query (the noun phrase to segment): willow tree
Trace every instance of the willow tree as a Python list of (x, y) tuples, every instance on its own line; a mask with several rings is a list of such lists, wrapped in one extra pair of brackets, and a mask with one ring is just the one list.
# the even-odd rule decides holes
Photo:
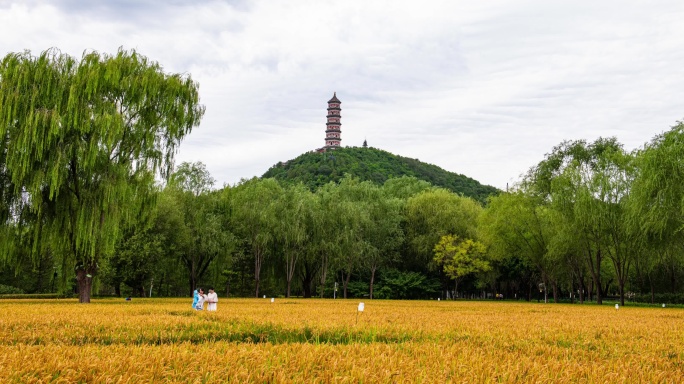
[[(175, 152), (182, 139), (200, 122), (205, 108), (199, 104), (198, 84), (186, 75), (165, 73), (160, 65), (133, 51), (120, 50), (114, 55), (92, 52), (85, 52), (80, 60), (51, 48), (36, 57), (29, 52), (7, 54), (0, 64), (0, 136), (5, 138), (2, 148), (4, 161), (0, 166), (13, 185), (11, 195), (14, 200), (24, 202), (21, 207), (36, 216), (32, 224), (33, 252), (36, 256), (47, 247), (62, 256), (63, 265), (73, 265), (78, 283), (80, 302), (89, 302), (92, 282), (101, 258), (111, 253), (118, 235), (120, 221), (128, 215), (136, 215), (149, 210), (155, 174), (166, 177), (171, 169)], [(8, 216), (4, 223), (4, 229), (13, 227), (16, 214)], [(4, 247), (4, 259), (10, 258), (10, 247)]]
[[(646, 273), (653, 273), (659, 264), (668, 271), (672, 293), (676, 292), (676, 272), (684, 263), (683, 251), (684, 245), (682, 234), (684, 227), (684, 122), (679, 122), (668, 131), (657, 136), (640, 151), (636, 157), (637, 175), (634, 182), (632, 203), (630, 209), (632, 225), (638, 233), (642, 234), (649, 251), (641, 253), (639, 262), (639, 274), (646, 267)], [(649, 278), (652, 297), (654, 297), (654, 280)]]
[(274, 229), (277, 228), (276, 218), (277, 200), (283, 193), (283, 189), (275, 179), (254, 179), (244, 180), (233, 189), (232, 193), (230, 210), (234, 228), (239, 237), (245, 240), (245, 245), (249, 250), (254, 260), (255, 297), (259, 296), (261, 277), (261, 272), (264, 262), (271, 252), (274, 239)]

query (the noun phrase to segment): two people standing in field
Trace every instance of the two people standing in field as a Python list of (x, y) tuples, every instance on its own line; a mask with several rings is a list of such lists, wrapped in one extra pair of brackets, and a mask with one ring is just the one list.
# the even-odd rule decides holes
[(204, 294), (203, 288), (198, 288), (198, 290), (195, 290), (193, 294), (193, 308), (196, 310), (203, 310), (205, 301), (207, 304), (207, 311), (216, 311), (217, 307), (218, 297), (213, 288), (210, 288), (208, 294)]

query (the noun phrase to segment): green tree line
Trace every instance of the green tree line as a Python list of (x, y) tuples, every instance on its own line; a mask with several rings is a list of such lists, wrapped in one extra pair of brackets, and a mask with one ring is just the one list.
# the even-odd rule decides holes
[[(369, 148), (344, 149), (297, 158), (311, 168), (318, 161), (316, 174), (287, 175), (300, 167), (277, 165), (265, 176), (218, 188), (203, 163), (184, 163), (173, 169), (173, 156), (180, 142), (199, 122), (205, 110), (199, 102), (198, 86), (189, 76), (165, 73), (160, 66), (133, 51), (120, 50), (115, 56), (87, 51), (79, 61), (54, 49), (35, 57), (28, 52), (7, 55), (0, 63), (0, 293), (76, 292), (81, 302), (90, 302), (90, 295), (187, 296), (198, 286), (211, 286), (228, 296), (272, 296), (401, 298), (481, 298), (490, 297), (602, 303), (607, 297), (628, 300), (682, 302), (684, 262), (681, 231), (684, 226), (684, 124), (680, 123), (630, 153), (614, 138), (562, 142), (533, 167), (510, 191), (484, 196), (424, 181), (414, 175), (387, 170), (389, 161), (371, 159), (387, 153)], [(346, 162), (362, 169), (360, 175), (335, 165)]]

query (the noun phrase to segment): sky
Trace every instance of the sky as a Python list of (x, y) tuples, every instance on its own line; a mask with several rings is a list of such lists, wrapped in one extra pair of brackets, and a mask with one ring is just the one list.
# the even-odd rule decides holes
[(684, 2), (680, 0), (618, 1), (557, 0), (478, 1), (292, 0), (288, 1), (72, 0), (0, 0), (0, 55), (29, 50), (35, 55), (53, 46), (79, 59), (85, 51), (114, 53), (121, 47), (134, 50), (161, 64), (166, 72), (187, 74), (199, 83), (201, 102), (207, 109), (202, 121), (180, 145), (175, 162), (204, 162), (219, 187), (262, 174), (277, 162), (289, 160), (324, 145), (327, 102), (335, 91), (342, 104), (342, 146), (361, 146), (366, 139), (369, 146), (436, 165), (504, 190), (562, 141), (616, 136), (628, 151), (640, 147), (684, 118)]

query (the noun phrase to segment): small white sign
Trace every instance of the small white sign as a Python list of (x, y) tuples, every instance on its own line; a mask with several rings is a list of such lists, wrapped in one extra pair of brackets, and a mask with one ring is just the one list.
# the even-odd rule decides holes
[(615, 304), (615, 309), (618, 310), (619, 308), (619, 304)]
[(263, 295), (264, 300), (266, 297), (266, 295)]
[(665, 308), (666, 306), (667, 305), (663, 303), (662, 306), (662, 308)]
[(364, 310), (364, 303), (362, 302), (360, 303), (359, 303), (358, 307), (358, 311), (361, 312), (365, 311)]
[(274, 303), (274, 298), (271, 298), (271, 303)]

